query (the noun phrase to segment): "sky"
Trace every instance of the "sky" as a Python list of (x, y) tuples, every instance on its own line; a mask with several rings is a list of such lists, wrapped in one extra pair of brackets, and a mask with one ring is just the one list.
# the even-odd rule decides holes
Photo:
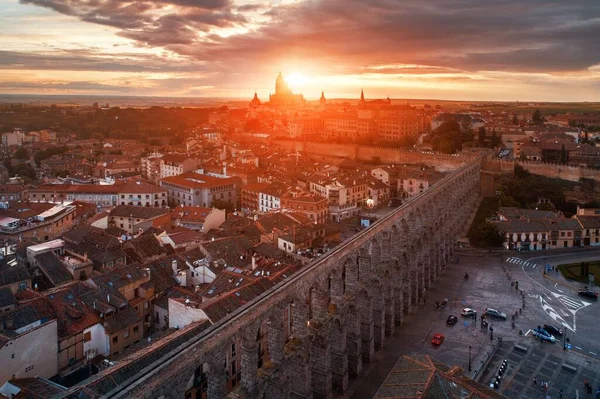
[(251, 98), (255, 91), (263, 101), (274, 91), (275, 78), (281, 70), (292, 89), (310, 99), (318, 98), (323, 89), (327, 98), (358, 98), (363, 87), (366, 98), (417, 98), (502, 101), (600, 101), (600, 0), (172, 0), (0, 0), (0, 94), (55, 94)]

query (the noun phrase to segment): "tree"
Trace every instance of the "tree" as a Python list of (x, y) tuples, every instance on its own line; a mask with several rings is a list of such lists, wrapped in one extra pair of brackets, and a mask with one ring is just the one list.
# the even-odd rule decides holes
[(560, 161), (561, 164), (566, 164), (568, 160), (568, 156), (567, 152), (565, 148), (565, 147), (564, 143), (561, 148)]
[(514, 125), (519, 125), (519, 121), (516, 112), (513, 116), (512, 123)]
[(22, 147), (21, 147), (13, 154), (13, 158), (19, 160), (24, 160), (28, 158), (29, 156), (29, 154), (26, 148)]
[(500, 141), (496, 135), (495, 128), (492, 133), (491, 140), (491, 147), (494, 148), (498, 145), (499, 145), (499, 141)]
[(211, 206), (216, 208), (219, 209), (223, 209), (227, 212), (225, 213), (230, 213), (234, 211), (234, 204), (230, 202), (223, 200), (215, 198), (212, 201)]
[(472, 231), (469, 232), (469, 239), (472, 245), (479, 247), (498, 247), (502, 246), (503, 241), (503, 237), (495, 224), (486, 221), (474, 227)]
[(532, 119), (533, 123), (537, 125), (541, 125), (543, 123), (543, 119), (540, 111), (537, 108), (533, 114)]
[(480, 127), (478, 133), (478, 138), (479, 146), (483, 147), (485, 142), (486, 135), (486, 131), (485, 127)]

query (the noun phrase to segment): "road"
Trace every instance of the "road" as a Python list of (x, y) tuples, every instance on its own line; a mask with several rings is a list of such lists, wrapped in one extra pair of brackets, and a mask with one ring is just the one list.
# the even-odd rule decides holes
[[(459, 317), (459, 323), (453, 326), (446, 325), (446, 319), (451, 314), (458, 315), (463, 307), (472, 307), (477, 310), (479, 315), (488, 307), (493, 307), (509, 315), (508, 321), (493, 321), (494, 339), (501, 337), (504, 343), (497, 356), (510, 356), (514, 361), (511, 378), (522, 379), (500, 388), (510, 397), (537, 397), (530, 394), (536, 391), (529, 379), (533, 372), (557, 381), (551, 389), (556, 392), (559, 381), (564, 391), (574, 393), (580, 381), (560, 373), (548, 374), (548, 365), (559, 364), (566, 359), (573, 364), (580, 364), (576, 377), (587, 376), (591, 381), (600, 382), (599, 341), (595, 338), (598, 334), (597, 316), (600, 304), (578, 298), (576, 291), (580, 284), (573, 287), (559, 275), (542, 275), (541, 268), (544, 263), (555, 264), (576, 262), (600, 257), (600, 251), (586, 251), (576, 250), (569, 252), (537, 254), (499, 253), (485, 253), (465, 250), (459, 253), (460, 263), (450, 265), (436, 285), (427, 294), (427, 304), (416, 309), (386, 342), (384, 349), (376, 353), (376, 361), (365, 365), (364, 376), (351, 382), (349, 396), (358, 399), (373, 397), (400, 356), (404, 355), (427, 354), (449, 365), (458, 365), (467, 371), (469, 358), (469, 344), (472, 348), (471, 359), (481, 356), (490, 341), (490, 332)], [(527, 331), (543, 324), (559, 324), (565, 329), (572, 345), (572, 350), (564, 352), (561, 345), (542, 344)], [(521, 342), (532, 347), (532, 353), (521, 357), (513, 352), (513, 344)], [(431, 345), (431, 336), (438, 332), (445, 333), (446, 340), (439, 348)], [(432, 304), (445, 298), (449, 298), (449, 306), (443, 310), (435, 309)], [(493, 362), (484, 373), (482, 382), (487, 383), (486, 379), (495, 372)], [(510, 317), (517, 312), (514, 329)], [(519, 282), (519, 290), (514, 288), (514, 282)], [(466, 271), (470, 277), (467, 281), (463, 276)]]
[(533, 254), (526, 256), (513, 256), (506, 259), (510, 272), (517, 276), (521, 274), (527, 283), (527, 295), (537, 301), (537, 305), (542, 312), (541, 318), (545, 323), (560, 325), (565, 329), (574, 349), (583, 353), (600, 359), (600, 342), (597, 338), (598, 331), (597, 320), (600, 305), (594, 300), (578, 296), (577, 290), (583, 287), (583, 284), (566, 280), (559, 272), (549, 271), (545, 274), (541, 273), (545, 265), (556, 266), (561, 264), (595, 260), (600, 259), (600, 250), (592, 251), (557, 254), (546, 253), (541, 256)]

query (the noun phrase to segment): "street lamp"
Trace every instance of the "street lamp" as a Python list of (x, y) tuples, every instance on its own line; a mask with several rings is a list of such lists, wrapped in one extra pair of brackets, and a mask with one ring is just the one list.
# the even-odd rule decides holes
[(472, 348), (470, 344), (469, 346), (469, 357), (468, 370), (470, 373), (471, 369), (471, 348)]

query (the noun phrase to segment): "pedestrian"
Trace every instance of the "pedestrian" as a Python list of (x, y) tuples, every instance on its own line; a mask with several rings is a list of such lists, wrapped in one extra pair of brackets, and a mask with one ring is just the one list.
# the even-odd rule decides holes
[(589, 384), (589, 382), (587, 378), (584, 379), (584, 384), (586, 388), (586, 391)]
[(563, 395), (563, 391), (564, 390), (560, 389), (559, 394), (559, 399), (562, 399)]
[(533, 379), (533, 384), (534, 386), (537, 385), (537, 379), (535, 376)]

